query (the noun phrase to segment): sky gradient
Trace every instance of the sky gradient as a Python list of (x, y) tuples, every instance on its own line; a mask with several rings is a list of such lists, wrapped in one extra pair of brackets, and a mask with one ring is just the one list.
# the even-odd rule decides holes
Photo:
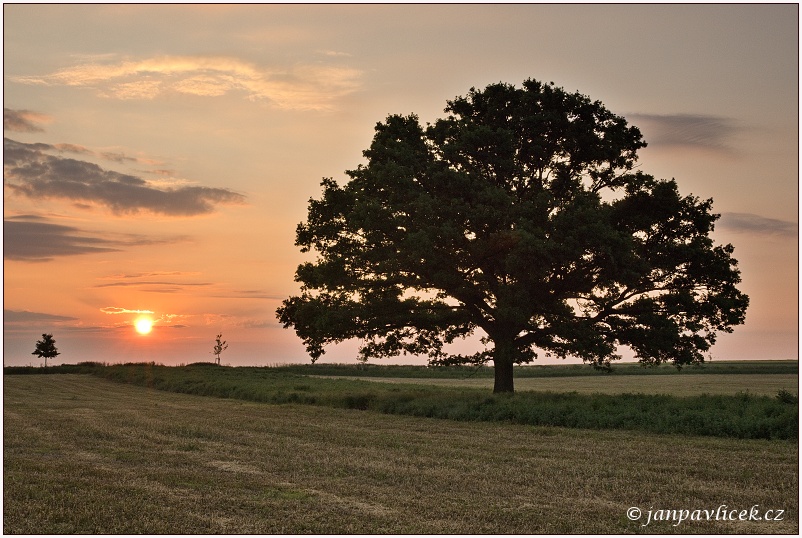
[[(310, 259), (294, 246), (296, 224), (305, 219), (308, 199), (319, 196), (322, 177), (345, 181), (344, 171), (362, 163), (376, 124), (391, 114), (417, 113), (425, 124), (441, 117), (447, 100), (498, 81), (519, 85), (529, 77), (588, 95), (641, 129), (649, 146), (640, 152), (640, 169), (659, 178), (676, 178), (682, 194), (714, 199), (714, 211), (722, 215), (714, 235), (718, 243), (733, 243), (742, 273), (741, 289), (752, 298), (745, 324), (720, 337), (712, 359), (798, 359), (798, 5), (361, 5), (119, 6), (4, 5), (4, 365), (42, 364), (31, 352), (42, 333), (53, 333), (61, 355), (49, 363), (152, 361), (168, 364), (212, 361), (216, 334), (229, 342), (222, 364), (261, 365), (309, 360), (299, 339), (276, 321), (275, 309), (299, 288), (293, 278), (296, 265)], [(357, 345), (346, 343), (330, 348), (320, 362), (353, 362)], [(151, 333), (137, 334), (133, 323), (144, 315), (155, 321)], [(460, 348), (473, 353), (475, 341)], [(394, 362), (426, 362), (408, 357)]]

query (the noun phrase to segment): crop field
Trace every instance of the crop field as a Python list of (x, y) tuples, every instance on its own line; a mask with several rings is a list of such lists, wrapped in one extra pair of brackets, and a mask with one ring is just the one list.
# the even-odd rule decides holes
[[(548, 391), (613, 394), (637, 393), (652, 394), (670, 394), (676, 396), (688, 396), (706, 394), (716, 394), (733, 395), (740, 393), (772, 396), (783, 390), (793, 394), (798, 394), (798, 376), (791, 374), (755, 374), (749, 375), (727, 374), (685, 374), (674, 376), (657, 376), (651, 375), (633, 376), (583, 376), (554, 378), (548, 377), (537, 378), (525, 377), (516, 381), (515, 386), (517, 391)], [(470, 378), (458, 379), (436, 378), (427, 379), (404, 377), (365, 377), (325, 376), (337, 379), (347, 378), (389, 383), (423, 384), (450, 387), (463, 387), (493, 389), (493, 380), (488, 378)]]
[[(466, 422), (297, 403), (273, 404), (172, 392), (84, 375), (4, 375), (4, 533), (261, 533), (427, 533), (798, 533), (798, 443), (794, 441), (665, 434), (617, 429), (583, 429), (478, 421)], [(300, 392), (307, 390), (294, 376), (289, 382)], [(627, 517), (635, 507), (643, 516), (635, 522)]]
[[(613, 394), (637, 393), (650, 394), (669, 394), (675, 396), (689, 396), (707, 394), (734, 395), (740, 393), (773, 396), (782, 390), (798, 396), (799, 378), (797, 361), (727, 361), (708, 364), (703, 367), (687, 367), (681, 371), (667, 365), (656, 368), (645, 368), (629, 363), (616, 365), (612, 374), (601, 373), (583, 365), (551, 365), (518, 368), (515, 385), (517, 391), (548, 391)], [(362, 371), (344, 366), (297, 365), (285, 367), (287, 371), (330, 378), (350, 378), (395, 383), (427, 384), (448, 387), (465, 387), (493, 389), (492, 367), (479, 370), (466, 368), (439, 372), (426, 372), (422, 367), (399, 367), (372, 365)]]

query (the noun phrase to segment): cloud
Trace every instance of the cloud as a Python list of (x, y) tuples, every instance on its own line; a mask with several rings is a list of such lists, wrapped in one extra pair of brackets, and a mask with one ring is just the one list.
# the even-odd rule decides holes
[(154, 312), (150, 310), (127, 309), (120, 307), (104, 307), (99, 310), (106, 314), (118, 315), (121, 314), (154, 314)]
[(120, 324), (110, 325), (108, 326), (92, 325), (66, 326), (59, 329), (64, 331), (70, 333), (111, 333), (130, 328), (130, 324), (126, 323), (121, 323)]
[[(153, 321), (154, 326), (169, 328), (188, 328), (191, 326), (184, 323), (185, 319), (189, 315), (181, 314), (158, 313), (154, 311), (142, 309), (133, 309), (111, 306), (100, 308), (100, 311), (106, 314), (113, 315), (132, 315), (136, 316), (141, 315), (148, 315)], [(132, 319), (128, 318), (123, 321), (116, 322), (111, 326), (114, 328), (131, 328)]]
[(186, 288), (212, 286), (214, 283), (206, 282), (184, 282), (176, 280), (149, 280), (155, 277), (175, 277), (198, 276), (201, 272), (163, 271), (155, 271), (153, 272), (144, 272), (129, 274), (123, 274), (108, 276), (100, 279), (103, 280), (112, 281), (95, 285), (94, 288), (137, 287), (138, 291), (154, 293), (176, 293), (186, 291)]
[[(32, 198), (58, 198), (105, 206), (118, 214), (134, 214), (146, 212), (171, 216), (192, 216), (212, 213), (218, 205), (244, 204), (245, 196), (227, 189), (193, 186), (159, 188), (139, 177), (108, 170), (90, 162), (47, 154), (46, 151), (60, 148), (47, 144), (27, 144), (4, 138), (4, 184), (14, 193)], [(76, 151), (77, 145), (69, 150)]]
[(211, 296), (217, 298), (242, 299), (266, 299), (281, 300), (286, 297), (270, 293), (264, 290), (254, 289), (256, 290), (234, 290)]
[[(51, 150), (56, 150), (61, 153), (67, 152), (97, 157), (119, 163), (129, 162), (142, 163), (150, 165), (161, 164), (159, 161), (137, 157), (132, 157), (117, 151), (94, 151), (84, 146), (68, 143), (59, 143), (57, 144), (38, 144), (33, 147), (44, 151)], [(4, 107), (4, 130), (22, 132), (41, 132), (45, 131), (36, 123), (49, 123), (53, 118), (44, 114), (27, 110), (15, 110)], [(155, 170), (154, 173), (169, 172), (164, 170)]]
[(161, 82), (157, 81), (144, 80), (142, 81), (137, 81), (117, 84), (111, 87), (110, 92), (100, 94), (104, 97), (111, 97), (123, 100), (136, 99), (153, 99), (161, 93)]
[(46, 149), (55, 149), (61, 152), (67, 152), (79, 154), (90, 155), (94, 155), (94, 152), (83, 146), (78, 145), (74, 144), (63, 143), (57, 144), (47, 147)]
[(319, 50), (318, 53), (325, 56), (330, 57), (352, 57), (352, 54), (345, 52), (330, 50)]
[(140, 159), (133, 157), (128, 156), (123, 153), (106, 151), (107, 152), (100, 152), (99, 155), (103, 158), (107, 160), (120, 163), (127, 162), (142, 162)]
[(208, 282), (194, 283), (163, 281), (140, 281), (138, 282), (117, 282), (97, 285), (95, 288), (126, 287), (138, 287), (138, 291), (152, 293), (175, 293), (184, 292), (189, 287), (201, 287), (210, 286), (213, 284)]
[(131, 59), (108, 63), (85, 63), (40, 76), (9, 76), (9, 80), (23, 84), (58, 85), (94, 88), (101, 97), (119, 99), (154, 99), (163, 95), (182, 94), (209, 97), (217, 97), (231, 93), (239, 93), (252, 100), (266, 100), (281, 108), (308, 110), (330, 109), (335, 100), (360, 89), (362, 72), (358, 69), (321, 63), (301, 65), (283, 69), (259, 66), (235, 58), (204, 56), (162, 56), (142, 59)]
[(256, 329), (271, 328), (279, 323), (270, 319), (265, 320), (261, 319), (246, 319), (241, 321), (234, 323), (234, 326), (241, 328), (248, 329)]
[[(66, 153), (73, 153), (102, 159), (118, 163), (126, 163), (126, 162), (152, 165), (161, 163), (153, 159), (138, 157), (133, 157), (119, 151), (96, 151), (81, 145), (66, 143), (49, 144), (40, 143), (36, 144), (28, 144), (28, 146), (41, 151), (56, 151), (61, 154)], [(166, 172), (173, 173), (173, 171), (161, 170), (155, 170), (154, 173), (161, 173)], [(14, 141), (9, 139), (10, 143)]]
[(641, 129), (647, 142), (653, 146), (672, 146), (695, 147), (711, 150), (728, 152), (733, 150), (730, 145), (732, 137), (739, 133), (742, 129), (734, 120), (720, 116), (685, 114), (658, 115), (648, 114), (629, 114), (626, 118)]
[(4, 107), (3, 126), (4, 131), (27, 132), (41, 132), (45, 130), (39, 124), (47, 123), (51, 120), (50, 116), (26, 110), (15, 110)]
[(119, 251), (115, 242), (101, 238), (88, 235), (77, 228), (45, 222), (9, 220), (5, 218), (3, 229), (3, 253), (5, 259), (34, 262), (52, 261), (56, 257)]
[(30, 262), (44, 262), (51, 261), (57, 257), (112, 252), (118, 252), (128, 247), (168, 243), (185, 240), (181, 237), (162, 239), (154, 239), (132, 234), (102, 237), (75, 227), (52, 223), (47, 219), (34, 215), (22, 215), (3, 219), (3, 254), (5, 259)]
[(182, 314), (162, 314), (154, 321), (157, 323), (162, 323), (166, 324), (165, 326), (185, 328), (190, 326), (180, 323), (176, 324), (175, 321), (182, 322), (188, 317), (188, 315)]
[(4, 334), (9, 335), (13, 334), (18, 335), (29, 335), (32, 333), (40, 334), (57, 329), (59, 334), (76, 330), (80, 325), (79, 318), (40, 312), (35, 312), (24, 310), (19, 310), (3, 309), (3, 326)]
[(110, 306), (98, 309), (103, 313), (111, 315), (126, 315), (133, 314), (138, 315), (145, 314), (154, 316), (154, 323), (158, 323), (173, 324), (174, 321), (181, 321), (187, 316), (180, 314), (169, 314), (165, 313), (155, 316), (157, 312), (145, 309), (131, 309), (123, 307)]
[(149, 272), (145, 272), (122, 274), (111, 275), (104, 277), (100, 277), (104, 280), (123, 280), (153, 277), (172, 276), (196, 276), (201, 274), (201, 272), (195, 271), (153, 271)]
[(260, 318), (227, 314), (207, 313), (203, 315), (203, 322), (206, 326), (233, 327), (247, 329), (255, 329), (281, 327), (279, 323), (271, 318)]
[[(95, 325), (86, 325), (80, 322), (79, 318), (45, 313), (4, 309), (3, 313), (4, 331), (10, 333), (17, 333), (28, 332), (32, 330), (44, 330), (48, 327), (57, 326), (59, 333), (69, 332), (88, 333), (106, 333), (123, 329), (131, 329), (131, 320), (118, 320), (112, 323)], [(108, 314), (148, 314), (153, 315), (154, 311), (131, 309), (116, 307), (106, 307), (99, 309)], [(180, 317), (175, 315), (164, 315), (154, 321), (170, 324), (173, 318)], [(175, 327), (177, 325), (164, 325)]]
[(143, 281), (139, 282), (117, 282), (97, 285), (96, 288), (116, 287), (140, 286), (144, 285), (161, 286), (161, 285), (168, 286), (208, 286), (212, 284), (207, 282), (195, 283), (169, 282), (168, 281)]
[(44, 313), (27, 311), (20, 311), (5, 309), (3, 311), (3, 320), (4, 324), (27, 324), (56, 323), (79, 320), (78, 318)]
[(798, 223), (783, 220), (764, 217), (755, 214), (747, 213), (723, 213), (719, 221), (718, 227), (737, 233), (749, 233), (761, 235), (788, 237), (797, 237), (798, 233)]

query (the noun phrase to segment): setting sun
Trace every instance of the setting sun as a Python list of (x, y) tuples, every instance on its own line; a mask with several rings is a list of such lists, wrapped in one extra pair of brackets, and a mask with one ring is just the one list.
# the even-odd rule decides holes
[(143, 334), (147, 334), (151, 332), (152, 328), (153, 322), (150, 318), (144, 317), (139, 317), (135, 322), (135, 328), (138, 333)]

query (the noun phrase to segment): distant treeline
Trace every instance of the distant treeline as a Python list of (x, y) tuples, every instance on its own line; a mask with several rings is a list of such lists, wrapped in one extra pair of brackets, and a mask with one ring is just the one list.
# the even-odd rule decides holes
[(83, 362), (76, 364), (71, 364), (53, 365), (46, 367), (24, 366), (4, 366), (3, 371), (4, 375), (36, 375), (59, 374), (90, 374), (96, 372), (98, 369), (106, 366), (105, 364), (97, 362)]
[[(107, 366), (88, 364), (47, 368), (48, 373), (90, 373), (110, 380), (174, 392), (275, 404), (303, 404), (375, 411), (383, 413), (468, 421), (490, 421), (537, 426), (552, 426), (597, 429), (622, 429), (664, 434), (702, 435), (723, 437), (798, 440), (798, 405), (796, 396), (783, 391), (775, 397), (746, 394), (681, 397), (662, 395), (629, 394), (615, 395), (524, 391), (514, 394), (494, 395), (483, 389), (414, 385), (380, 384), (359, 380), (309, 377), (293, 372), (295, 367), (265, 368), (244, 367), (234, 368), (202, 364), (179, 367), (168, 367), (146, 362)], [(320, 364), (303, 369), (308, 373), (321, 373)], [(13, 368), (13, 373), (34, 373), (27, 369)], [(391, 368), (394, 376), (397, 367), (385, 366)]]
[[(637, 363), (614, 363), (611, 371), (602, 371), (585, 364), (563, 365), (530, 365), (520, 366), (515, 369), (515, 378), (599, 376), (711, 374), (797, 374), (799, 370), (799, 361), (710, 361), (701, 365), (689, 366), (678, 369), (670, 364), (647, 368)], [(420, 365), (344, 364), (285, 364), (261, 367), (236, 367), (241, 368), (268, 368), (272, 370), (301, 375), (368, 377), (427, 378), (456, 379), (473, 377), (480, 378), (493, 378), (495, 369), (491, 366), (472, 367), (468, 366), (454, 366), (432, 367)], [(97, 362), (83, 362), (73, 365), (66, 364), (44, 368), (31, 366), (4, 366), (4, 374), (21, 374), (92, 373), (96, 368), (113, 365)], [(200, 362), (187, 365), (193, 367), (216, 366), (213, 362)], [(125, 363), (131, 365), (156, 363)]]

